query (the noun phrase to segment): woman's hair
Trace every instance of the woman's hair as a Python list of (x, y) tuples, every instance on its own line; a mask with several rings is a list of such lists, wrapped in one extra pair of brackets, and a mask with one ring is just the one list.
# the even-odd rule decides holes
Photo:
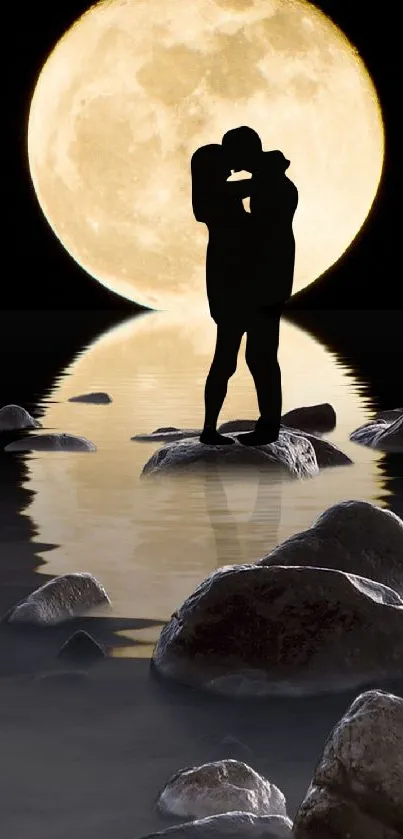
[(194, 152), (191, 161), (191, 167), (192, 179), (205, 179), (221, 181), (226, 180), (231, 171), (226, 159), (226, 156), (222, 147), (220, 144), (210, 144), (201, 147)]
[(198, 221), (205, 221), (205, 212), (214, 200), (214, 189), (222, 186), (231, 172), (223, 149), (220, 144), (210, 144), (201, 147), (195, 151), (191, 159), (192, 191), (192, 202), (194, 215)]

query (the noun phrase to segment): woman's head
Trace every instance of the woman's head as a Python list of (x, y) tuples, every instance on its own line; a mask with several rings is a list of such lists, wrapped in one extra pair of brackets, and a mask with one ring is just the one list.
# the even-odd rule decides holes
[(205, 184), (219, 183), (225, 181), (231, 175), (231, 169), (228, 163), (224, 150), (220, 144), (210, 144), (200, 147), (193, 155), (191, 161), (191, 171), (193, 180), (198, 180), (201, 184)]
[(274, 174), (283, 174), (288, 168), (290, 164), (290, 160), (287, 159), (281, 151), (277, 150), (272, 150), (265, 153), (266, 160), (269, 164)]

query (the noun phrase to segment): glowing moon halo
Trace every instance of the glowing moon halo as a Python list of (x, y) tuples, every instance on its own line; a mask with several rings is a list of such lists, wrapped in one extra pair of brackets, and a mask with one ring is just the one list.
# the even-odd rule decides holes
[(28, 129), (28, 151), (31, 174), (41, 208), (58, 238), (80, 265), (107, 287), (146, 306), (171, 309), (188, 300), (200, 307), (204, 298), (205, 227), (193, 221), (190, 202), (189, 162), (192, 152), (201, 144), (219, 140), (227, 128), (246, 123), (258, 130), (266, 148), (281, 148), (291, 160), (290, 175), (299, 188), (300, 202), (294, 222), (297, 245), (294, 291), (303, 288), (330, 267), (348, 247), (365, 220), (376, 194), (383, 165), (384, 139), (382, 117), (374, 86), (360, 57), (342, 32), (312, 4), (299, 0), (153, 0), (152, 15), (147, 0), (107, 0), (91, 8), (63, 36), (44, 65), (32, 99)]

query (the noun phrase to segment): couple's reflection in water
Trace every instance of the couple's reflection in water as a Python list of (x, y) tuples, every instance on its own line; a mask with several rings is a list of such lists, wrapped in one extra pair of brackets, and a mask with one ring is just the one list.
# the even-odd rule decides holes
[[(283, 484), (287, 477), (282, 469), (274, 464), (268, 468), (260, 466), (248, 476), (256, 499), (244, 524), (240, 522), (230, 508), (226, 485), (233, 479), (229, 470), (215, 462), (208, 465), (204, 471), (203, 480), (206, 510), (215, 546), (217, 569), (223, 565), (251, 563), (268, 553), (278, 544), (282, 506)], [(243, 548), (244, 544), (247, 548), (247, 554)]]

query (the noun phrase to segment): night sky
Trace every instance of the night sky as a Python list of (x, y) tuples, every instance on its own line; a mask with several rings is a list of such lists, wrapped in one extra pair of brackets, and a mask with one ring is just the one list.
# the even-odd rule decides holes
[[(58, 40), (69, 26), (88, 8), (88, 4), (74, 0), (59, 0), (51, 6), (38, 0), (23, 7), (15, 3), (6, 13), (5, 33), (10, 32), (12, 60), (7, 70), (5, 122), (3, 132), (6, 138), (5, 175), (6, 188), (3, 239), (3, 278), (2, 286), (3, 310), (114, 310), (133, 314), (139, 308), (103, 288), (77, 265), (60, 244), (43, 216), (30, 181), (26, 147), (26, 131), (30, 100), (42, 65)], [(398, 154), (398, 127), (397, 36), (396, 22), (386, 12), (388, 6), (378, 7), (362, 0), (325, 0), (319, 7), (338, 24), (358, 49), (371, 74), (379, 95), (386, 128), (386, 154), (383, 177), (377, 199), (367, 222), (346, 255), (308, 290), (301, 292), (292, 303), (292, 309), (401, 309), (403, 300), (397, 190), (400, 183), (401, 163)]]

